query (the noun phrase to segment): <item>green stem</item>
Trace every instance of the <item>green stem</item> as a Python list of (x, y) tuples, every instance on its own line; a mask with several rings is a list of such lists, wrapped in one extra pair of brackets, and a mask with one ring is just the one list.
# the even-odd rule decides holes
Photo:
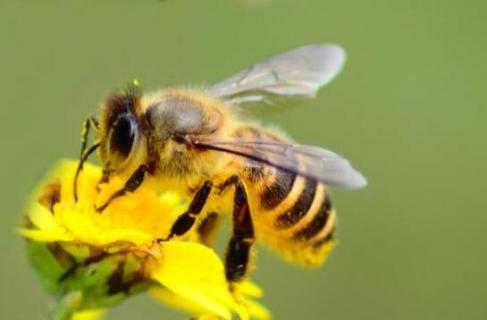
[(50, 314), (49, 319), (52, 320), (71, 320), (74, 314), (78, 309), (81, 304), (82, 300), (82, 291), (75, 291), (67, 294), (58, 300), (57, 304)]

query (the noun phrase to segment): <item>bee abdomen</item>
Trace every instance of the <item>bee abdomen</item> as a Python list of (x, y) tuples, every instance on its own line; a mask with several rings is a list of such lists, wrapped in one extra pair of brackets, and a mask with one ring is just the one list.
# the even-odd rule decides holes
[(310, 209), (314, 200), (316, 192), (317, 184), (314, 180), (306, 180), (303, 188), (299, 197), (292, 207), (285, 212), (277, 216), (275, 223), (275, 227), (283, 229), (290, 228), (299, 222), (306, 214)]
[(326, 235), (326, 236), (322, 238), (315, 241), (312, 246), (313, 248), (313, 249), (317, 250), (321, 248), (323, 246), (329, 243), (334, 240), (335, 240), (335, 228), (333, 227)]
[(266, 210), (271, 210), (277, 207), (280, 203), (284, 201), (291, 192), (293, 190), (293, 186), (296, 179), (296, 174), (279, 170), (276, 173), (275, 181), (269, 186), (265, 188), (261, 194), (260, 200), (262, 208)]
[[(332, 227), (327, 225), (335, 223), (329, 218), (334, 215), (330, 198), (328, 194), (325, 194), (324, 198), (318, 211), (307, 225), (294, 233), (293, 236), (293, 240), (300, 241), (307, 241), (315, 238), (318, 234), (323, 233), (327, 228), (331, 233)], [(328, 235), (327, 231), (324, 237)]]

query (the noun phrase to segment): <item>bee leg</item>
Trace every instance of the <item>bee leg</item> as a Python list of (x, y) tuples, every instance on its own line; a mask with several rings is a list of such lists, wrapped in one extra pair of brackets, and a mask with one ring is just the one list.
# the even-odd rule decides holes
[(81, 146), (80, 159), (75, 175), (73, 188), (74, 198), (76, 202), (78, 200), (77, 187), (77, 183), (79, 175), (83, 168), (83, 164), (87, 159), (100, 145), (100, 143), (96, 143), (87, 150), (88, 135), (92, 126), (98, 130), (99, 126), (98, 120), (92, 115), (90, 115), (84, 120), (83, 124), (81, 138)]
[(114, 200), (124, 195), (128, 192), (134, 192), (142, 183), (148, 168), (144, 165), (140, 165), (134, 172), (126, 182), (124, 187), (112, 194), (109, 198), (105, 203), (105, 204), (97, 208), (96, 207), (96, 211), (101, 212)]
[(101, 191), (100, 184), (108, 183), (110, 179), (110, 171), (103, 170), (102, 175), (96, 185), (96, 189), (98, 193), (99, 192)]
[(235, 178), (231, 178), (235, 186), (233, 214), (233, 234), (228, 244), (225, 260), (225, 270), (226, 278), (230, 283), (240, 281), (247, 274), (250, 257), (250, 251), (255, 240), (254, 231), (251, 215), (246, 192), (244, 186), (238, 177)]
[(165, 239), (158, 240), (158, 242), (168, 240), (175, 236), (180, 236), (186, 233), (194, 225), (196, 218), (201, 212), (204, 206), (211, 191), (213, 185), (211, 181), (205, 181), (203, 185), (196, 193), (187, 211), (178, 217), (176, 221), (172, 226), (169, 236)]

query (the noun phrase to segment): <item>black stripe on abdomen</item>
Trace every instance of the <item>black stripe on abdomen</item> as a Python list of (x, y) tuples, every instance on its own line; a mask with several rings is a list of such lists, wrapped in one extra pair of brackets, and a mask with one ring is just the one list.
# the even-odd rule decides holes
[(319, 210), (314, 217), (309, 223), (306, 227), (296, 232), (293, 237), (294, 240), (308, 240), (312, 238), (318, 234), (325, 226), (327, 222), (330, 212), (332, 205), (327, 193), (323, 202)]
[(332, 228), (324, 238), (317, 240), (312, 244), (313, 249), (318, 249), (330, 242), (335, 240), (335, 228)]
[(288, 228), (294, 225), (301, 220), (302, 216), (303, 218), (309, 210), (312, 204), (315, 197), (316, 192), (317, 182), (312, 180), (307, 179), (305, 182), (305, 185), (299, 197), (292, 207), (284, 213), (283, 213), (276, 217), (275, 226), (283, 229)]
[(261, 204), (262, 208), (267, 210), (271, 210), (277, 207), (288, 195), (291, 191), (293, 187), (294, 182), (297, 174), (280, 170), (276, 170), (276, 177), (274, 183), (266, 188), (261, 195)]

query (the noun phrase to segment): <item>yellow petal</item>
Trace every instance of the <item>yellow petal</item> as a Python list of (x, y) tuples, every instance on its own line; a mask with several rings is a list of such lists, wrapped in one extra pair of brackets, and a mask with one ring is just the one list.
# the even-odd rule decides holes
[(248, 316), (252, 319), (256, 319), (265, 320), (271, 319), (271, 315), (269, 311), (262, 305), (248, 297), (261, 297), (263, 293), (261, 289), (254, 283), (247, 280), (242, 281), (242, 282), (234, 284), (233, 294), (234, 298), (238, 303), (240, 312), (239, 314), (244, 314), (242, 315)]
[(43, 230), (36, 230), (21, 228), (17, 228), (18, 232), (24, 237), (35, 241), (41, 242), (45, 242), (68, 241), (72, 241), (73, 237), (69, 235), (64, 233), (62, 234), (55, 232)]
[(96, 309), (92, 310), (88, 310), (79, 312), (76, 312), (72, 318), (72, 320), (101, 320), (105, 318), (106, 311), (103, 309)]
[(118, 228), (107, 229), (100, 225), (88, 214), (84, 215), (76, 211), (66, 209), (58, 213), (59, 220), (62, 220), (62, 223), (77, 240), (87, 243), (100, 246), (120, 241), (131, 242), (137, 244), (148, 242), (152, 238), (147, 233), (136, 229)]
[(160, 286), (155, 286), (149, 289), (150, 295), (157, 300), (175, 309), (183, 311), (191, 315), (199, 315), (197, 316), (206, 315), (208, 312), (212, 312), (208, 308), (203, 305), (197, 304), (193, 301), (186, 297), (178, 295), (164, 287)]
[(37, 202), (33, 202), (28, 211), (28, 216), (33, 225), (42, 230), (48, 231), (61, 234), (65, 233), (65, 229), (59, 226), (55, 220), (52, 213), (48, 209)]
[(267, 320), (271, 319), (272, 318), (270, 313), (269, 310), (259, 303), (256, 302), (252, 300), (247, 300), (246, 302), (247, 306), (247, 310), (249, 314), (252, 319)]
[(172, 241), (161, 244), (161, 258), (159, 267), (152, 272), (152, 277), (175, 294), (184, 298), (179, 301), (189, 301), (192, 305), (187, 305), (185, 309), (192, 312), (195, 308), (202, 309), (215, 314), (225, 319), (231, 319), (231, 311), (237, 309), (238, 307), (228, 289), (228, 285), (225, 278), (223, 265), (214, 251), (202, 245), (188, 242)]
[(244, 281), (238, 284), (238, 291), (246, 296), (255, 297), (262, 297), (263, 293), (261, 288), (256, 284), (250, 281)]
[(29, 207), (27, 215), (32, 223), (37, 229), (18, 228), (18, 232), (25, 237), (34, 240), (43, 242), (64, 241), (69, 241), (74, 238), (66, 232), (66, 230), (57, 224), (53, 217), (53, 214), (46, 208), (37, 202), (35, 202)]

